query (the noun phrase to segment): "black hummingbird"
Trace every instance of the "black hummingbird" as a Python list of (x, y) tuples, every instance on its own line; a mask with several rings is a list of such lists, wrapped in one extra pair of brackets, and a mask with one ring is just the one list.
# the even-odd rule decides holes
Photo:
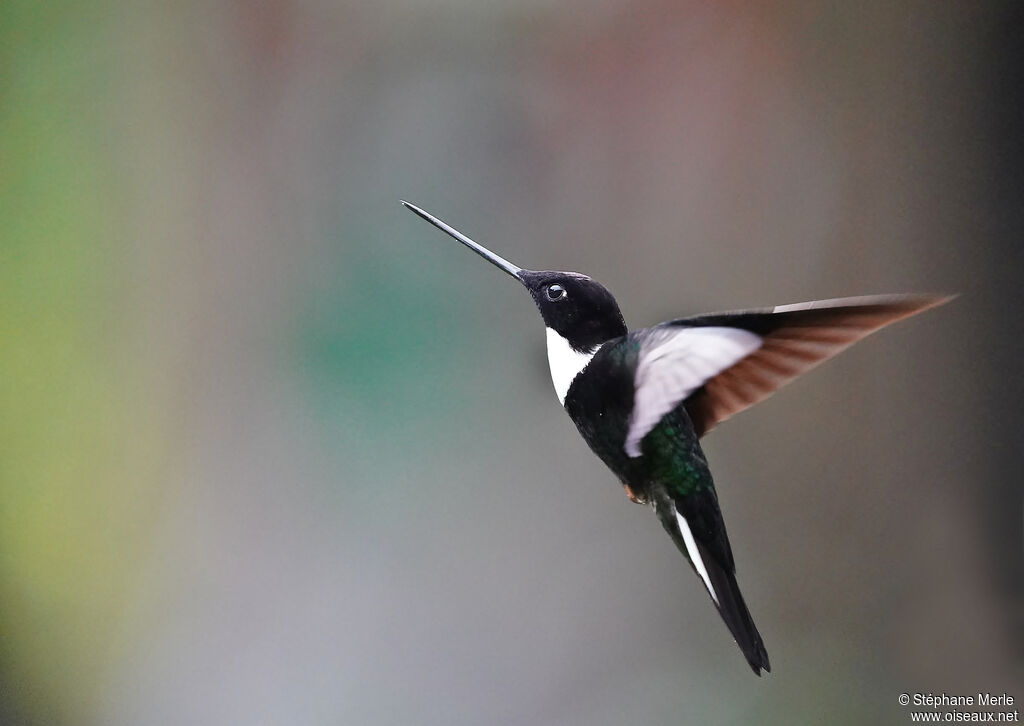
[(509, 262), (418, 207), (403, 201), (404, 205), (522, 283), (532, 295), (546, 326), (548, 360), (556, 394), (588, 445), (618, 477), (631, 501), (651, 505), (664, 528), (696, 572), (755, 674), (770, 670), (768, 655), (736, 582), (734, 561), (709, 467), (698, 440), (718, 423), (772, 394), (775, 390), (881, 327), (947, 301), (950, 297), (917, 295), (880, 295), (808, 302), (755, 310), (704, 314), (629, 332), (612, 293), (590, 277), (574, 272), (525, 270)]

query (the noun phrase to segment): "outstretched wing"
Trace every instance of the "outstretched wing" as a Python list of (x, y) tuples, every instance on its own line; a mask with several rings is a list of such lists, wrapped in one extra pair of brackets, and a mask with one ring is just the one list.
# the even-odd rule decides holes
[(641, 452), (641, 441), (667, 413), (683, 402), (699, 437), (704, 435), (718, 423), (765, 398), (790, 381), (882, 327), (948, 301), (952, 297), (901, 295), (859, 297), (807, 302), (766, 309), (709, 314), (672, 321), (643, 332), (635, 381), (635, 398), (625, 445), (628, 456), (637, 457)]
[(759, 349), (764, 342), (761, 336), (738, 327), (725, 325), (682, 327), (666, 324), (643, 332), (634, 379), (635, 393), (625, 445), (626, 453), (632, 457), (640, 456), (640, 442), (665, 416), (710, 379), (738, 363)]

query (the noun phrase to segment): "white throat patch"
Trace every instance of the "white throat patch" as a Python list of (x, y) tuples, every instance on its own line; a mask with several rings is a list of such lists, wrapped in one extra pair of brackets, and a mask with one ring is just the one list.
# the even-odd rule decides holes
[(551, 375), (555, 390), (560, 403), (564, 405), (568, 389), (575, 378), (589, 363), (597, 351), (589, 353), (581, 353), (574, 350), (570, 345), (568, 341), (553, 329), (547, 327), (547, 351)]

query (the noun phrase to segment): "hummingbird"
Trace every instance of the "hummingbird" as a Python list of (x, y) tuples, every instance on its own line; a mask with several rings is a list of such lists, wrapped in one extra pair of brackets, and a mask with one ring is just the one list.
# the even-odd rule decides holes
[(547, 356), (556, 396), (590, 448), (618, 478), (631, 501), (651, 507), (665, 530), (696, 573), (755, 675), (770, 671), (769, 657), (737, 584), (734, 559), (710, 469), (699, 440), (720, 422), (766, 398), (782, 386), (880, 328), (948, 301), (952, 296), (920, 295), (878, 295), (814, 301), (757, 309), (705, 314), (673, 320), (646, 328), (629, 331), (614, 296), (590, 276), (568, 271), (537, 271), (520, 268), (415, 205), (402, 201), (403, 205), (520, 282), (534, 300), (546, 327)]

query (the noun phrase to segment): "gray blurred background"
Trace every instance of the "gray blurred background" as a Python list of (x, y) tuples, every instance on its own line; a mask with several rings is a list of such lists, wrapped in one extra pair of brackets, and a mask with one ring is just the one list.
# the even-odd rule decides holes
[[(523, 725), (908, 723), (898, 694), (1004, 692), (1024, 700), (1021, 337), (1023, 77), (1020, 3), (838, 2), (703, 3), (677, 0), (358, 2), (303, 0), (46, 4), (12, 0), (0, 6), (0, 411), (0, 719), (9, 724), (166, 724)], [(425, 207), (523, 267), (583, 270), (613, 290), (631, 327), (705, 311), (879, 292), (960, 292), (956, 302), (880, 333), (715, 431), (705, 440), (747, 600), (773, 660), (771, 676), (754, 678), (700, 585), (648, 509), (632, 505), (559, 408), (548, 377), (542, 326), (529, 298), (509, 279), (398, 206), (400, 197)]]

